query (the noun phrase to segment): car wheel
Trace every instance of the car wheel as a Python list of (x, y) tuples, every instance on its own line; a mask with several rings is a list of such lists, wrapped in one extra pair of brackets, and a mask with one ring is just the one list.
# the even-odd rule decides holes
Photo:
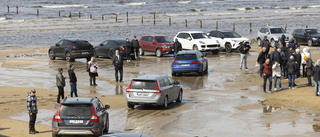
[(109, 118), (106, 119), (106, 124), (103, 132), (106, 133), (108, 133), (109, 129)]
[(199, 77), (200, 76), (203, 76), (204, 75), (204, 71), (202, 67), (201, 71), (198, 72)]
[(232, 49), (230, 42), (229, 44), (228, 42), (225, 46), (226, 52), (231, 53)]
[(157, 57), (161, 57), (162, 55), (162, 53), (160, 49), (158, 48), (156, 51), (156, 55)]
[(176, 76), (176, 72), (175, 74), (173, 71), (172, 76)]
[(49, 50), (49, 59), (51, 60), (55, 60), (55, 58), (54, 54), (52, 50)]
[(113, 59), (114, 55), (114, 51), (112, 50), (110, 50), (109, 53), (109, 58), (112, 59)]
[(260, 48), (261, 46), (262, 40), (259, 38), (257, 40), (257, 44)]
[(166, 96), (164, 97), (163, 108), (165, 108), (165, 110), (168, 106), (168, 96)]
[(308, 41), (308, 46), (313, 46), (313, 42), (310, 38)]
[(66, 61), (70, 62), (74, 61), (74, 58), (72, 58), (70, 52), (68, 52), (65, 54), (66, 60)]
[(127, 103), (128, 108), (134, 109), (134, 105), (130, 103)]
[(219, 50), (216, 50), (212, 51), (212, 54), (218, 54), (219, 52)]
[(274, 47), (275, 45), (275, 40), (273, 39), (272, 38), (270, 43), (271, 47)]
[(183, 94), (182, 90), (180, 90), (179, 93), (178, 97), (176, 101), (176, 102), (180, 102), (178, 103), (182, 102), (182, 98)]
[(194, 45), (193, 48), (193, 50), (198, 50), (198, 49), (197, 45)]
[(144, 51), (140, 46), (139, 51), (139, 55), (143, 56), (144, 55)]
[(207, 63), (205, 73), (208, 74), (208, 65)]

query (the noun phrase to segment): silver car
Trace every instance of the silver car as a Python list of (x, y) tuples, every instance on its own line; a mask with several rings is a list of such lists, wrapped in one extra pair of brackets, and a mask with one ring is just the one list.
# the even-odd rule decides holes
[(281, 40), (282, 35), (285, 35), (285, 40), (287, 43), (292, 36), (291, 34), (286, 33), (284, 29), (280, 27), (269, 26), (269, 27), (260, 28), (258, 32), (257, 42), (258, 46), (261, 46), (262, 42), (262, 41), (264, 38), (264, 36), (267, 36), (267, 38), (270, 42), (270, 44), (273, 48), (279, 40), (280, 38)]
[(132, 79), (132, 80), (129, 86), (126, 91), (126, 98), (128, 107), (133, 109), (134, 105), (145, 104), (149, 104), (153, 105), (162, 106), (163, 108), (167, 108), (169, 103), (174, 101), (179, 102), (183, 101), (182, 100), (183, 90), (180, 86), (179, 82), (174, 81), (172, 78), (166, 75), (145, 75)]

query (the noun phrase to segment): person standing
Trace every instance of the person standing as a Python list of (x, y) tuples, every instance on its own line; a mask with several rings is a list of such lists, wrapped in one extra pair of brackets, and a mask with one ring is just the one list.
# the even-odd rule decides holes
[(295, 58), (297, 62), (297, 68), (296, 73), (296, 77), (299, 78), (301, 77), (300, 69), (301, 63), (301, 56), (300, 51), (297, 47), (296, 51)]
[(269, 93), (272, 93), (272, 74), (271, 76), (272, 72), (272, 67), (270, 61), (270, 59), (266, 59), (265, 63), (264, 63), (262, 68), (263, 70), (263, 77), (264, 81), (263, 86), (264, 93), (268, 93), (266, 91), (266, 85), (268, 79), (269, 81)]
[(290, 88), (294, 89), (295, 87), (295, 79), (296, 67), (296, 63), (294, 61), (294, 56), (290, 56), (289, 62), (286, 64), (287, 72), (288, 70), (289, 84), (289, 89), (292, 89)]
[(123, 65), (122, 56), (119, 55), (119, 50), (116, 50), (116, 54), (113, 59), (113, 63), (115, 70), (115, 76), (117, 84), (118, 82), (118, 71), (120, 74), (120, 82), (122, 82), (123, 76)]
[(305, 47), (304, 49), (303, 47), (303, 52), (301, 54), (301, 58), (302, 58), (301, 62), (303, 71), (303, 73), (302, 77), (306, 77), (307, 75), (305, 70), (306, 70), (305, 66), (306, 68), (306, 61), (307, 63), (306, 59), (310, 59), (311, 57), (311, 56), (310, 52), (309, 47)]
[(62, 68), (58, 68), (58, 73), (56, 75), (56, 85), (58, 88), (58, 92), (57, 103), (60, 103), (60, 98), (61, 96), (63, 100), (64, 98), (64, 94), (65, 80), (66, 78), (62, 75), (63, 71), (63, 70)]
[(90, 86), (97, 86), (96, 81), (96, 76), (98, 76), (97, 70), (98, 68), (98, 64), (93, 56), (92, 58), (91, 56), (91, 59), (88, 63), (88, 65), (90, 69), (89, 73), (90, 79)]
[(307, 59), (306, 67), (306, 71), (308, 82), (307, 86), (310, 87), (312, 86), (311, 79), (313, 67), (312, 63), (313, 65), (313, 63), (312, 59)]
[(279, 84), (279, 90), (282, 90), (281, 81), (281, 71), (280, 64), (278, 62), (274, 62), (273, 66), (272, 67), (272, 73), (274, 80), (274, 91), (277, 91), (276, 84), (277, 86), (277, 80)]
[(283, 68), (284, 74), (285, 79), (288, 79), (288, 68), (285, 67), (287, 63), (288, 63), (290, 59), (289, 60), (290, 56), (290, 52), (289, 43), (286, 43), (286, 47), (285, 45), (283, 52), (284, 50), (284, 61), (283, 59), (284, 63), (283, 62), (284, 66), (284, 70)]
[(271, 64), (275, 63), (274, 62), (274, 56), (277, 51), (276, 45), (274, 48), (273, 46), (273, 51), (271, 52), (270, 57)]
[(126, 56), (127, 62), (131, 61), (130, 52), (131, 54), (131, 43), (128, 38), (126, 38), (125, 49)]
[(68, 74), (69, 74), (70, 84), (71, 92), (70, 94), (72, 98), (74, 93), (75, 97), (78, 97), (77, 92), (77, 79), (76, 75), (74, 71), (75, 67), (72, 63), (69, 67)]
[(281, 68), (282, 61), (281, 52), (281, 48), (279, 48), (281, 47), (277, 48), (276, 52), (274, 52), (273, 59), (273, 64), (275, 61), (276, 63), (277, 61), (280, 66)]
[(173, 46), (174, 52), (174, 56), (180, 51), (182, 51), (182, 46), (180, 42), (179, 42), (177, 38), (176, 38), (174, 43)]
[(263, 71), (263, 64), (265, 63), (266, 59), (266, 49), (267, 48), (263, 47), (261, 52), (260, 52), (258, 56), (257, 61), (260, 65), (260, 77), (262, 77)]
[(246, 44), (244, 40), (243, 43), (242, 41), (239, 49), (241, 53), (240, 56), (241, 56), (240, 61), (240, 70), (242, 70), (243, 61), (244, 61), (244, 65), (246, 70), (248, 69), (247, 66), (247, 54), (251, 47), (247, 44)]
[(269, 53), (270, 48), (271, 46), (269, 40), (268, 41), (267, 36), (264, 36), (264, 40), (262, 42), (262, 47), (261, 45), (262, 49), (264, 46), (266, 49), (266, 55), (270, 54)]
[(316, 64), (315, 62), (315, 66), (313, 70), (313, 78), (315, 85), (315, 95), (318, 96), (320, 95), (319, 91), (320, 81), (320, 60), (318, 60)]
[(28, 94), (27, 101), (27, 108), (29, 116), (29, 134), (32, 134), (39, 133), (39, 131), (36, 131), (35, 128), (35, 123), (38, 111), (37, 104), (36, 90), (34, 89)]
[(139, 42), (136, 37), (135, 35), (131, 43), (132, 47), (133, 45), (136, 60), (140, 60), (139, 53), (139, 49), (140, 47)]
[(296, 50), (296, 46), (294, 41), (293, 38), (290, 38), (288, 44), (289, 42), (289, 48), (293, 48), (292, 49), (294, 52)]

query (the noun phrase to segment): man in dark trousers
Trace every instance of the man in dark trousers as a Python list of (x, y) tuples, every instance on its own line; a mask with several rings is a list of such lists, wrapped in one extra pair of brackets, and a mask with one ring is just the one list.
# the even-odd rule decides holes
[(71, 92), (70, 94), (72, 98), (74, 93), (75, 97), (78, 97), (77, 92), (77, 79), (76, 75), (74, 71), (75, 67), (72, 63), (69, 67), (70, 69), (68, 71), (69, 76), (70, 80), (70, 84)]
[(257, 59), (258, 64), (259, 62), (260, 68), (260, 77), (262, 77), (263, 71), (263, 64), (265, 63), (266, 57), (266, 49), (267, 48), (263, 47), (261, 53), (260, 51), (259, 55)]
[(264, 40), (263, 40), (261, 45), (262, 49), (264, 46), (266, 49), (266, 55), (270, 54), (269, 53), (270, 48), (271, 46), (269, 40), (268, 41), (267, 36), (264, 36)]
[(295, 79), (296, 67), (296, 63), (294, 61), (294, 56), (290, 56), (289, 59), (288, 63), (286, 63), (286, 66), (289, 79), (289, 89), (292, 89), (290, 88), (294, 89), (295, 87)]
[(244, 61), (244, 65), (246, 70), (248, 69), (247, 66), (247, 54), (251, 47), (247, 44), (246, 43), (244, 40), (243, 43), (242, 41), (239, 49), (241, 54), (240, 55), (240, 70), (242, 70), (243, 61)]
[(174, 56), (180, 51), (182, 50), (182, 46), (180, 42), (179, 42), (177, 38), (176, 38), (174, 43), (173, 46), (174, 52)]
[(262, 68), (263, 70), (263, 77), (264, 81), (263, 86), (264, 93), (268, 93), (266, 91), (266, 84), (268, 79), (269, 81), (269, 93), (272, 93), (272, 67), (270, 61), (270, 59), (266, 59), (265, 63), (264, 63)]
[(116, 50), (116, 53), (113, 59), (113, 63), (115, 70), (115, 76), (117, 84), (118, 82), (118, 70), (120, 73), (120, 82), (122, 82), (123, 76), (123, 65), (122, 56), (119, 55), (119, 50)]
[(315, 85), (315, 95), (318, 96), (320, 95), (319, 93), (320, 79), (320, 61), (318, 60), (315, 64), (315, 66), (313, 70), (313, 78)]
[(28, 94), (27, 101), (27, 108), (30, 120), (29, 118), (29, 134), (32, 134), (39, 133), (39, 131), (36, 131), (35, 128), (35, 123), (38, 111), (37, 104), (36, 90), (34, 89)]
[(56, 85), (58, 88), (58, 92), (57, 103), (60, 103), (60, 96), (61, 96), (63, 100), (64, 98), (64, 93), (65, 81), (65, 77), (61, 74), (63, 73), (63, 69), (62, 68), (58, 68), (58, 73), (56, 75)]
[(134, 49), (135, 56), (136, 60), (140, 60), (139, 53), (139, 49), (140, 45), (139, 47), (139, 42), (136, 38), (136, 36), (134, 36), (133, 41), (132, 39), (131, 45)]
[(296, 51), (295, 58), (297, 62), (297, 68), (296, 73), (296, 77), (299, 78), (301, 77), (300, 69), (301, 63), (301, 56), (300, 51), (301, 50), (297, 49), (296, 49), (295, 53)]

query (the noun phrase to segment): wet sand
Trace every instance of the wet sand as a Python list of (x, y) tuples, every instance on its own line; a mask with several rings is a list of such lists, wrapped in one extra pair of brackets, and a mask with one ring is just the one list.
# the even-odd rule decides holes
[[(141, 132), (159, 137), (164, 136), (267, 136), (316, 136), (320, 130), (319, 106), (320, 102), (319, 97), (314, 96), (314, 87), (305, 87), (307, 78), (296, 79), (298, 89), (287, 89), (289, 81), (282, 79), (282, 84), (285, 90), (271, 94), (262, 94), (262, 80), (258, 75), (258, 68), (254, 66), (259, 49), (254, 43), (248, 58), (248, 70), (239, 71), (239, 53), (226, 53), (222, 52), (217, 55), (208, 54), (209, 66), (209, 74), (205, 76), (189, 75), (181, 77), (173, 77), (183, 85), (184, 93), (182, 104), (172, 103), (167, 110), (148, 106), (138, 106), (133, 110), (126, 108), (125, 91), (131, 79), (139, 75), (152, 74), (157, 70), (157, 74), (171, 75), (170, 66), (173, 56), (166, 56), (162, 58), (157, 58), (150, 52), (139, 61), (124, 62), (124, 83), (118, 84), (114, 82), (114, 72), (110, 58), (98, 58), (99, 68), (98, 87), (89, 87), (88, 75), (85, 71), (85, 59), (77, 59), (74, 63), (76, 67), (75, 71), (79, 80), (78, 85), (78, 92), (79, 96), (99, 97), (103, 103), (111, 105), (110, 114), (110, 132)], [(28, 119), (26, 108), (26, 102), (27, 92), (34, 88), (37, 89), (39, 111), (36, 129), (41, 132), (35, 136), (51, 136), (51, 121), (55, 111), (54, 106), (56, 101), (57, 89), (55, 85), (55, 76), (57, 67), (62, 67), (66, 70), (69, 63), (61, 59), (50, 61), (46, 53), (46, 49), (25, 49), (21, 50), (0, 51), (1, 68), (0, 75), (1, 84), (0, 119), (0, 136), (19, 136), (24, 135), (28, 136)], [(313, 60), (320, 58), (319, 47), (311, 47)], [(68, 81), (65, 90), (65, 95), (70, 96)], [(64, 75), (68, 76), (65, 70)]]

